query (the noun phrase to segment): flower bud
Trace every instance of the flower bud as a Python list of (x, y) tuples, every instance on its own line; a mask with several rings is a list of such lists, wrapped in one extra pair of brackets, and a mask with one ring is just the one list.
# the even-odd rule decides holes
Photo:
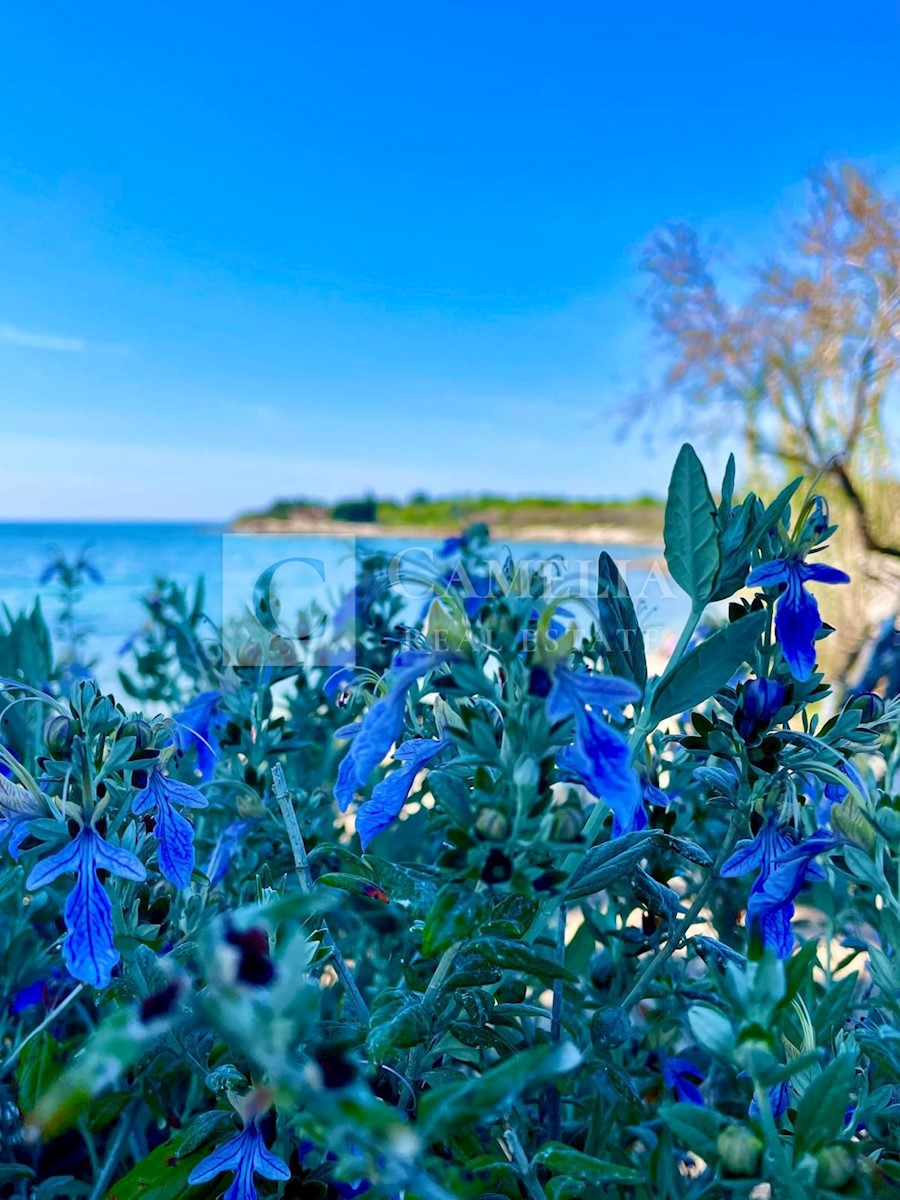
[(153, 742), (153, 729), (147, 721), (140, 719), (133, 719), (124, 723), (120, 729), (119, 734), (122, 738), (135, 737), (136, 750), (141, 751), (147, 749)]
[(847, 707), (858, 710), (862, 713), (862, 722), (869, 723), (879, 720), (883, 716), (885, 703), (883, 698), (874, 692), (864, 692), (855, 695)]
[(592, 985), (599, 990), (606, 990), (612, 978), (614, 965), (612, 956), (609, 951), (604, 948), (597, 951), (591, 956), (589, 963), (589, 974)]
[(815, 1181), (818, 1187), (831, 1190), (839, 1189), (849, 1182), (855, 1174), (855, 1159), (849, 1148), (843, 1145), (835, 1145), (822, 1150), (816, 1157), (817, 1168)]
[(750, 679), (741, 687), (738, 704), (734, 717), (734, 729), (745, 742), (752, 741), (761, 733), (768, 729), (775, 715), (784, 703), (785, 691), (784, 685), (776, 680), (763, 677)]
[(517, 788), (530, 791), (537, 787), (540, 777), (540, 769), (536, 760), (531, 757), (526, 757), (517, 761), (513, 770), (513, 781)]
[(830, 520), (829, 507), (826, 499), (820, 495), (816, 495), (813, 500), (813, 509), (806, 521), (803, 533), (803, 542), (811, 545), (815, 545), (823, 540), (830, 526)]
[(619, 1008), (606, 1008), (596, 1012), (592, 1018), (590, 1032), (592, 1042), (595, 1048), (599, 1050), (613, 1048), (623, 1045), (629, 1040), (632, 1030), (631, 1022), (623, 1009)]
[(61, 759), (66, 757), (71, 750), (74, 739), (75, 729), (74, 721), (62, 714), (49, 717), (44, 728), (44, 739), (48, 753), (53, 759)]
[(475, 827), (477, 832), (481, 838), (491, 841), (502, 841), (506, 839), (510, 830), (509, 818), (503, 813), (496, 809), (482, 808), (476, 818)]
[(764, 1143), (749, 1129), (735, 1125), (730, 1125), (720, 1132), (717, 1141), (717, 1148), (726, 1172), (732, 1175), (743, 1176), (751, 1176), (756, 1173)]
[(236, 654), (236, 664), (240, 667), (251, 667), (258, 666), (262, 659), (262, 650), (259, 644), (249, 639), (243, 642), (238, 648)]
[(529, 677), (529, 694), (541, 698), (545, 698), (549, 693), (552, 687), (552, 679), (548, 670), (542, 664), (538, 664), (533, 667)]
[(577, 840), (580, 836), (583, 824), (582, 813), (571, 805), (554, 810), (553, 814), (552, 835), (556, 841), (569, 842)]

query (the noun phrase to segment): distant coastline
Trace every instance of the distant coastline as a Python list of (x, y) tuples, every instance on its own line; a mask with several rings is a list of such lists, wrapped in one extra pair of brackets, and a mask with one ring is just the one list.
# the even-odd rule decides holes
[(588, 502), (543, 497), (519, 499), (491, 497), (467, 497), (433, 500), (422, 496), (404, 504), (367, 498), (357, 501), (346, 501), (330, 507), (309, 502), (278, 501), (265, 511), (245, 514), (232, 521), (230, 531), (240, 534), (275, 536), (396, 538), (405, 540), (420, 538), (436, 539), (450, 537), (479, 522), (487, 526), (493, 540), (513, 542), (571, 542), (589, 544), (656, 546), (662, 543), (663, 505), (652, 497), (633, 501)]
[[(298, 536), (343, 538), (414, 539), (439, 539), (459, 534), (461, 526), (423, 526), (327, 520), (244, 518), (231, 523), (230, 532), (238, 534), (272, 536)], [(601, 523), (569, 526), (555, 523), (540, 525), (490, 525), (492, 541), (519, 542), (578, 543), (604, 545), (654, 546), (662, 545), (662, 534), (649, 529)]]

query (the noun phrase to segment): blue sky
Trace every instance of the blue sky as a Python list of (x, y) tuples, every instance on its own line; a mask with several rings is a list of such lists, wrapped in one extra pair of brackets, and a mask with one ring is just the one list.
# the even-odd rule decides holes
[(281, 495), (470, 490), (607, 495), (661, 491), (677, 445), (648, 456), (638, 435), (619, 445), (612, 435), (647, 363), (647, 333), (637, 308), (639, 245), (656, 225), (672, 217), (691, 219), (743, 254), (771, 244), (801, 204), (803, 176), (827, 156), (850, 156), (900, 183), (900, 19), (893, 3), (531, 3), (417, 3), (116, 5), (18, 4), (5, 12), (0, 64), (0, 412), (5, 453), (0, 517), (223, 517)]

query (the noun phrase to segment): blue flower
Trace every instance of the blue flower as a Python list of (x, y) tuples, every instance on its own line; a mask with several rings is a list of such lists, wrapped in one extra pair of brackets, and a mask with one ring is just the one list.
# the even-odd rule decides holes
[(632, 831), (647, 823), (642, 806), (642, 792), (640, 780), (630, 764), (630, 751), (626, 739), (601, 716), (603, 710), (620, 717), (624, 706), (640, 698), (640, 690), (631, 682), (614, 677), (575, 672), (560, 664), (556, 668), (551, 689), (544, 704), (547, 717), (553, 724), (573, 714), (575, 721), (575, 737), (573, 745), (566, 747), (558, 757), (557, 764), (562, 771), (571, 774), (595, 796), (605, 802), (612, 809), (614, 817), (613, 837)]
[(447, 657), (438, 653), (411, 651), (397, 655), (388, 676), (389, 691), (372, 705), (361, 721), (337, 730), (335, 736), (341, 739), (352, 739), (350, 748), (341, 762), (334, 791), (340, 810), (346, 811), (357, 790), (365, 785), (372, 772), (385, 758), (402, 731), (406, 695), (413, 683)]
[(13, 861), (17, 861), (22, 844), (29, 834), (29, 821), (41, 814), (42, 806), (39, 800), (27, 789), (17, 782), (9, 781), (4, 777), (0, 781), (0, 846), (8, 840), (8, 849)]
[(235, 849), (243, 836), (252, 826), (254, 822), (248, 819), (232, 821), (220, 834), (214, 846), (208, 863), (205, 869), (205, 873), (211, 887), (220, 882), (230, 868), (231, 858)]
[(198, 1164), (190, 1173), (187, 1183), (194, 1185), (208, 1182), (223, 1172), (234, 1172), (234, 1179), (224, 1195), (223, 1200), (257, 1200), (258, 1194), (254, 1179), (255, 1174), (272, 1181), (287, 1181), (292, 1177), (287, 1164), (268, 1150), (256, 1120), (247, 1124), (243, 1131), (220, 1146)]
[(647, 827), (649, 819), (646, 809), (647, 805), (668, 810), (670, 806), (672, 799), (656, 785), (647, 780), (642, 779), (640, 786), (641, 790), (640, 801), (632, 819), (631, 830), (623, 829), (618, 830), (616, 836), (623, 832), (638, 831)]
[(39, 979), (17, 991), (10, 1000), (10, 1014), (16, 1015), (36, 1005), (46, 1003), (47, 988), (46, 981)]
[(199, 694), (180, 712), (172, 715), (175, 722), (174, 741), (179, 750), (184, 753), (195, 747), (197, 756), (197, 767), (203, 780), (208, 780), (212, 775), (218, 755), (217, 731), (224, 723), (224, 715), (217, 709), (222, 697), (220, 692), (212, 690)]
[(14, 863), (18, 863), (23, 842), (29, 833), (28, 823), (40, 810), (40, 804), (36, 812), (9, 812), (0, 804), (0, 846), (7, 841), (7, 848)]
[[(363, 1177), (353, 1182), (344, 1182), (333, 1178), (329, 1180), (329, 1195), (332, 1190), (335, 1195), (343, 1200), (352, 1200), (371, 1191), (373, 1186), (368, 1178)], [(298, 1157), (303, 1165), (310, 1154), (321, 1154), (321, 1150), (309, 1139), (303, 1138), (298, 1144)], [(323, 1163), (328, 1164), (338, 1163), (338, 1157), (332, 1151), (326, 1151), (323, 1157)], [(346, 1152), (352, 1157), (364, 1157), (352, 1144), (346, 1147)], [(402, 1200), (398, 1193), (391, 1193), (390, 1200)], [(383, 1167), (383, 1160), (379, 1159), (377, 1164)]]
[[(785, 1080), (768, 1089), (768, 1098), (773, 1118), (777, 1121), (784, 1115), (788, 1108), (791, 1094), (790, 1080)], [(749, 1106), (748, 1113), (749, 1117), (760, 1117), (760, 1109), (755, 1095)]]
[(405, 741), (394, 752), (394, 758), (404, 764), (398, 769), (388, 774), (373, 790), (371, 799), (362, 805), (356, 817), (356, 829), (365, 852), (373, 839), (397, 818), (405, 803), (418, 772), (439, 753), (451, 744), (448, 738), (438, 740), (416, 739)]
[(355, 667), (348, 665), (340, 665), (332, 662), (325, 670), (329, 671), (321, 690), (329, 700), (333, 700), (342, 692), (350, 688), (357, 678), (357, 673)]
[(775, 630), (777, 639), (793, 676), (800, 681), (808, 679), (814, 669), (816, 657), (814, 643), (822, 624), (816, 599), (805, 589), (806, 582), (819, 582), (832, 584), (849, 583), (849, 576), (844, 572), (821, 563), (807, 563), (798, 555), (788, 558), (776, 559), (759, 565), (747, 575), (747, 586), (768, 586), (785, 585), (775, 604)]
[(461, 533), (463, 534), (447, 537), (437, 552), (440, 558), (448, 558), (455, 554), (457, 554), (467, 547), (468, 543), (468, 539), (465, 533)]
[(661, 1071), (665, 1084), (673, 1090), (678, 1101), (703, 1106), (704, 1101), (697, 1085), (704, 1080), (704, 1073), (687, 1059), (661, 1055)]
[(829, 833), (817, 832), (799, 845), (774, 819), (768, 818), (754, 839), (741, 843), (719, 870), (723, 877), (739, 876), (753, 870), (759, 871), (752, 886), (747, 909), (747, 928), (760, 936), (764, 947), (774, 949), (779, 958), (789, 957), (793, 948), (791, 921), (794, 910), (793, 902), (805, 882), (809, 879), (824, 880), (826, 876), (822, 867), (812, 861), (815, 856), (832, 848), (835, 842)]
[(776, 714), (785, 702), (785, 687), (779, 681), (763, 677), (749, 679), (739, 690), (738, 704), (734, 717), (734, 728), (742, 739), (746, 742), (752, 741), (761, 733), (768, 730)]
[[(455, 567), (443, 573), (437, 580), (437, 588), (443, 590), (453, 589), (463, 593), (463, 608), (470, 620), (476, 618), (484, 606), (485, 601), (493, 597), (492, 578), (487, 575), (477, 574), (471, 575), (459, 561)], [(422, 611), (423, 618), (428, 611), (432, 603), (429, 599)]]
[[(855, 785), (864, 796), (868, 789), (859, 771), (850, 759), (846, 759), (837, 765), (837, 770)], [(841, 803), (851, 794), (848, 787), (833, 781), (827, 781), (824, 787), (824, 797), (831, 803)]]
[(85, 826), (67, 846), (36, 865), (29, 874), (25, 886), (31, 891), (49, 884), (66, 872), (76, 872), (77, 880), (66, 901), (64, 915), (68, 933), (63, 943), (63, 956), (72, 977), (96, 987), (106, 987), (120, 956), (114, 945), (111, 903), (96, 874), (101, 869), (123, 878), (141, 883), (146, 877), (146, 869), (135, 855), (120, 847), (114, 847), (92, 828)]
[(205, 808), (209, 802), (196, 788), (168, 777), (158, 768), (151, 773), (146, 787), (133, 798), (132, 811), (138, 816), (155, 811), (154, 835), (159, 842), (158, 853), (159, 868), (164, 877), (180, 889), (189, 885), (194, 863), (193, 826), (172, 806), (176, 804), (191, 808)]

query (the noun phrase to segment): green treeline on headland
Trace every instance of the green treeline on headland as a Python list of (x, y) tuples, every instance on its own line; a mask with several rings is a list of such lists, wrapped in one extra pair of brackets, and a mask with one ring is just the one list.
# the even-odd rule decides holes
[(661, 530), (663, 505), (657, 497), (642, 496), (632, 500), (595, 500), (540, 496), (514, 498), (489, 494), (431, 497), (424, 493), (416, 493), (406, 501), (378, 498), (372, 495), (342, 500), (331, 505), (307, 499), (279, 499), (264, 510), (244, 513), (235, 520), (236, 527), (250, 527), (261, 522), (345, 522), (441, 529), (454, 528), (480, 521), (490, 526), (529, 526), (552, 525), (579, 527), (608, 522), (648, 531)]

